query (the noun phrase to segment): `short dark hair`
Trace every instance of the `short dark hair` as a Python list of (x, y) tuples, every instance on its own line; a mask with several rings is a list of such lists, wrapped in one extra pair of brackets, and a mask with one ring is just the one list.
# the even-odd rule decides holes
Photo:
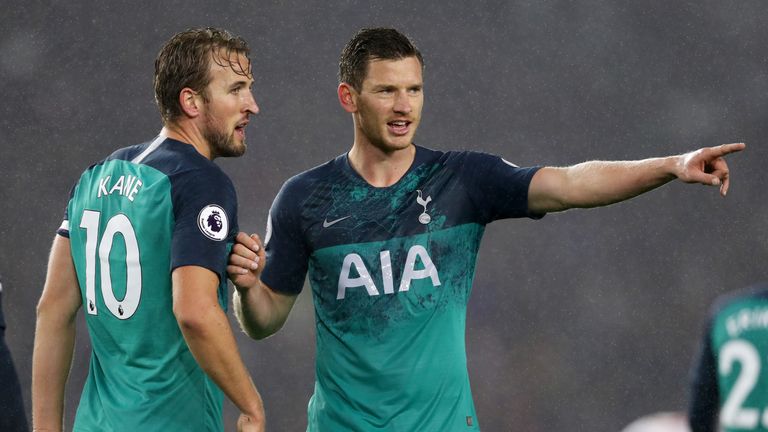
[[(175, 121), (182, 113), (179, 97), (181, 90), (187, 87), (201, 94), (203, 99), (207, 101), (205, 90), (211, 79), (209, 72), (211, 59), (221, 66), (227, 66), (240, 75), (251, 77), (250, 61), (249, 57), (250, 51), (247, 43), (243, 38), (235, 36), (225, 30), (209, 27), (186, 30), (176, 34), (162, 47), (155, 60), (154, 87), (156, 100), (164, 123)], [(231, 54), (239, 54), (248, 59), (247, 65), (231, 61)]]
[(397, 60), (415, 56), (419, 61), (423, 70), (424, 64), (423, 57), (413, 41), (403, 34), (392, 28), (363, 28), (347, 44), (342, 51), (339, 63), (339, 80), (352, 86), (355, 90), (360, 91), (367, 72), (368, 63), (372, 60)]

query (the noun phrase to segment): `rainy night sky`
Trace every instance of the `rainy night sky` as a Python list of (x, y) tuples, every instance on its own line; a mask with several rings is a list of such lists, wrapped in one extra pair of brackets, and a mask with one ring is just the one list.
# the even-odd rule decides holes
[[(468, 149), (496, 153), (519, 165), (567, 165), (591, 159), (635, 159), (681, 153), (703, 146), (746, 141), (748, 150), (729, 159), (733, 184), (725, 200), (712, 188), (674, 182), (639, 198), (606, 208), (548, 215), (542, 220), (496, 221), (486, 229), (468, 312), (467, 340), (470, 377), (479, 419), (484, 431), (617, 431), (642, 414), (685, 409), (687, 377), (710, 302), (719, 294), (768, 279), (768, 200), (765, 192), (768, 124), (768, 3), (760, 1), (589, 1), (357, 2), (349, 0), (312, 1), (226, 2), (221, 7), (202, 1), (126, 2), (9, 0), (0, 15), (0, 146), (0, 206), (0, 256), (7, 341), (20, 375), (28, 413), (35, 309), (44, 282), (48, 252), (74, 182), (84, 169), (116, 148), (151, 140), (161, 127), (152, 91), (153, 60), (160, 47), (173, 33), (194, 26), (221, 26), (250, 41), (255, 75), (254, 93), (262, 111), (248, 126), (248, 153), (242, 158), (218, 161), (238, 188), (241, 230), (263, 233), (271, 201), (285, 179), (347, 151), (352, 142), (352, 121), (336, 102), (337, 60), (344, 43), (361, 27), (394, 26), (411, 36), (424, 53), (426, 103), (416, 143), (438, 150)], [(303, 431), (314, 378), (314, 321), (309, 289), (305, 289), (283, 331), (259, 343), (239, 334), (240, 349), (265, 401), (271, 431)], [(67, 428), (71, 425), (89, 360), (89, 343), (82, 316), (67, 397)], [(233, 430), (237, 410), (226, 402), (227, 430)]]

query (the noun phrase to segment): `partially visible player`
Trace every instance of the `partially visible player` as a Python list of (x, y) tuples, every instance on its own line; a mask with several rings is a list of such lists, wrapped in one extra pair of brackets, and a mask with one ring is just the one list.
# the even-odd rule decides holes
[(466, 312), (481, 240), (486, 224), (504, 218), (539, 218), (548, 212), (600, 206), (628, 199), (674, 180), (718, 186), (724, 196), (730, 181), (725, 155), (744, 149), (743, 143), (704, 148), (684, 155), (620, 162), (591, 161), (569, 167), (519, 167), (497, 156), (473, 151), (436, 151), (413, 143), (424, 101), (423, 56), (407, 37), (394, 29), (362, 29), (348, 43), (341, 54), (337, 98), (352, 120), (354, 137), (351, 149), (324, 164), (287, 180), (271, 207), (265, 243), (267, 260), (262, 273), (248, 271), (257, 254), (258, 241), (240, 233), (231, 260), (230, 275), (238, 288), (233, 302), (242, 326), (251, 337), (262, 339), (282, 327), (308, 275), (315, 308), (317, 349), (315, 390), (308, 407), (308, 431), (474, 431), (479, 429), (468, 376), (465, 337)]
[(673, 411), (668, 412), (662, 412), (646, 415), (634, 421), (624, 428), (621, 432), (691, 432), (689, 428), (685, 413)]
[(689, 412), (690, 424), (693, 432), (705, 432), (768, 431), (768, 284), (758, 284), (743, 290), (721, 296), (713, 303), (693, 372), (691, 382)]
[(20, 385), (11, 354), (5, 342), (4, 335), (6, 326), (3, 314), (2, 305), (2, 293), (3, 289), (2, 282), (0, 279), (0, 431), (7, 432), (28, 432), (28, 426), (22, 398)]
[(44, 290), (39, 303), (33, 362), (33, 421), (35, 430), (62, 431), (63, 396), (73, 352), (76, 313), (83, 305), (92, 345), (90, 368), (73, 427), (77, 431), (222, 431), (222, 390), (242, 412), (238, 422), (238, 430), (264, 431), (263, 403), (242, 361), (225, 312), (228, 295), (226, 273), (227, 256), (237, 230), (237, 198), (229, 177), (212, 160), (218, 157), (241, 156), (245, 150), (245, 129), (250, 116), (259, 112), (250, 88), (253, 82), (247, 42), (222, 30), (204, 27), (175, 34), (163, 47), (155, 60), (155, 94), (165, 127), (153, 141), (115, 151), (111, 156), (87, 169), (73, 188), (63, 222), (53, 242)]

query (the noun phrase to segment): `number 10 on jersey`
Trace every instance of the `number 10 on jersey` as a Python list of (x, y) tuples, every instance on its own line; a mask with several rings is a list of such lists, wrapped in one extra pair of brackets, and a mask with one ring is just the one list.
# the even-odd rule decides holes
[[(105, 305), (112, 314), (119, 319), (124, 320), (130, 318), (135, 312), (139, 304), (142, 284), (141, 269), (138, 244), (133, 226), (127, 216), (123, 214), (118, 214), (110, 218), (106, 225), (104, 232), (99, 237), (99, 224), (101, 213), (96, 211), (84, 210), (79, 228), (86, 229), (85, 261), (86, 267), (86, 309), (88, 314), (98, 315), (98, 309), (96, 299), (96, 265), (100, 270), (100, 285), (102, 297)], [(117, 300), (113, 291), (110, 267), (110, 260), (114, 239), (117, 234), (122, 235), (125, 245), (126, 286), (125, 295), (122, 300)]]

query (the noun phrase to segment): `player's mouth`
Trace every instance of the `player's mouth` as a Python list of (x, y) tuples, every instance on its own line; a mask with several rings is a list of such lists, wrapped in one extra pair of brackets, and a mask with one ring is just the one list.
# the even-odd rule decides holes
[(245, 137), (245, 129), (248, 123), (247, 119), (246, 121), (238, 123), (235, 127), (235, 133), (239, 138), (244, 139)]
[(410, 130), (411, 121), (403, 120), (394, 120), (396, 121), (391, 121), (387, 123), (387, 128), (392, 134), (400, 136), (407, 135)]

